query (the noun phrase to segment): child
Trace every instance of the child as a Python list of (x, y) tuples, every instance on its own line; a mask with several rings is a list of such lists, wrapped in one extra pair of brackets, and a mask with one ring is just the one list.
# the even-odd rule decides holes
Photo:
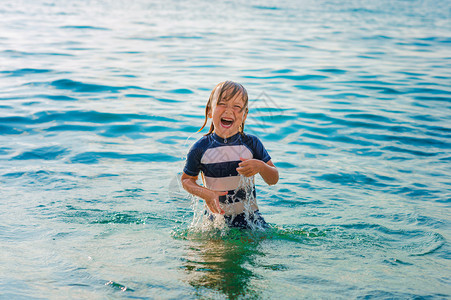
[[(259, 212), (256, 201), (246, 202), (246, 190), (238, 189), (240, 181), (240, 174), (248, 178), (259, 173), (268, 185), (276, 184), (279, 178), (278, 171), (260, 140), (255, 136), (243, 133), (244, 125), (248, 111), (248, 97), (246, 89), (240, 84), (230, 81), (225, 81), (217, 85), (212, 91), (205, 110), (205, 121), (200, 131), (205, 127), (208, 119), (213, 119), (208, 133), (195, 143), (189, 151), (181, 179), (184, 189), (190, 193), (205, 200), (211, 218), (216, 214), (224, 215), (226, 223), (229, 227), (246, 228), (251, 228), (249, 221), (264, 228), (268, 226)], [(203, 186), (197, 184), (198, 175), (201, 170)], [(255, 199), (255, 187), (252, 183), (252, 198)]]

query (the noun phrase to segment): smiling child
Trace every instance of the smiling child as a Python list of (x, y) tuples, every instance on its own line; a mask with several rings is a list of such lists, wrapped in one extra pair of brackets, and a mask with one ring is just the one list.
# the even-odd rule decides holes
[[(213, 219), (217, 214), (224, 215), (227, 226), (241, 228), (254, 228), (250, 223), (262, 227), (268, 226), (260, 213), (256, 201), (249, 202), (247, 191), (238, 188), (240, 183), (241, 176), (250, 177), (259, 174), (267, 184), (272, 185), (277, 183), (279, 178), (278, 171), (260, 140), (255, 136), (244, 133), (244, 126), (248, 111), (248, 97), (246, 89), (240, 84), (230, 81), (225, 81), (217, 85), (212, 91), (205, 110), (205, 120), (200, 132), (205, 126), (208, 119), (212, 119), (209, 132), (194, 144), (189, 151), (181, 180), (184, 188), (190, 193), (203, 199), (207, 207), (207, 212)], [(200, 172), (202, 176), (203, 186), (196, 183)], [(256, 199), (255, 185), (252, 183), (252, 198)]]

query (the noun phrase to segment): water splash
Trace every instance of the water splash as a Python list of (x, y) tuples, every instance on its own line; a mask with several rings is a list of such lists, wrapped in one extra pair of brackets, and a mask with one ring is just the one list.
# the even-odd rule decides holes
[[(237, 215), (232, 215), (230, 219), (227, 221), (223, 215), (215, 214), (211, 214), (207, 209), (204, 201), (195, 196), (191, 196), (191, 207), (193, 214), (192, 220), (185, 235), (202, 235), (205, 237), (224, 237), (231, 234), (232, 228), (227, 224), (232, 222)], [(238, 203), (242, 203), (243, 205), (243, 215), (249, 231), (259, 231), (264, 232), (269, 229), (269, 226), (254, 216), (254, 212), (257, 205), (256, 197), (254, 192), (255, 188), (254, 176), (248, 177), (240, 175), (240, 180), (238, 186), (234, 191), (233, 195), (226, 195), (225, 203), (231, 205)], [(239, 201), (234, 197), (232, 197), (238, 193), (242, 195)]]
[(122, 292), (129, 291), (133, 292), (134, 290), (130, 288), (119, 283), (112, 281), (108, 281), (110, 282), (105, 283), (105, 286), (109, 286), (115, 289), (122, 291)]

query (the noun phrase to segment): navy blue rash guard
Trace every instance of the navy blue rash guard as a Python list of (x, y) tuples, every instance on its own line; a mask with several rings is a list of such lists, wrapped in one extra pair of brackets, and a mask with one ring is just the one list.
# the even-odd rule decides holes
[[(238, 133), (233, 136), (226, 139), (221, 138), (217, 134), (213, 133), (203, 137), (196, 142), (189, 151), (183, 172), (190, 176), (198, 176), (199, 172), (202, 172), (204, 186), (212, 190), (219, 191), (228, 191), (228, 197), (224, 196), (220, 196), (220, 202), (225, 203), (227, 198), (229, 203), (242, 201), (241, 200), (246, 197), (245, 191), (241, 190), (236, 191), (240, 181), (240, 176), (236, 169), (241, 161), (240, 158), (252, 159), (257, 159), (267, 163), (271, 158), (261, 142), (256, 136), (247, 134), (243, 135)], [(252, 190), (255, 198), (255, 186)]]

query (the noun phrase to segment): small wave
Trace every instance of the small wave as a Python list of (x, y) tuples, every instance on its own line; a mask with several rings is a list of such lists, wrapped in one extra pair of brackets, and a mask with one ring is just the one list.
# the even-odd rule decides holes
[(25, 174), (27, 173), (25, 172), (10, 172), (12, 173), (7, 173), (2, 175), (2, 176), (10, 178), (12, 178), (16, 179), (21, 177)]
[[(252, 120), (252, 126), (256, 126), (264, 128), (268, 128), (269, 124), (279, 124), (284, 123), (287, 121), (293, 120), (297, 117), (294, 116), (273, 114), (266, 115), (267, 114), (264, 115), (254, 116), (248, 120)], [(290, 128), (290, 126), (284, 126), (279, 129), (279, 130), (284, 131), (281, 133), (285, 133), (287, 134), (292, 133), (296, 130), (294, 128)], [(283, 139), (283, 136), (278, 137)]]
[(168, 103), (176, 103), (183, 102), (179, 100), (166, 98), (159, 97), (155, 99), (159, 101), (159, 102)]
[(391, 258), (383, 260), (383, 264), (384, 263), (395, 266), (402, 265), (408, 266), (412, 266), (414, 264), (395, 258)]
[(317, 179), (322, 180), (328, 181), (332, 183), (336, 183), (347, 186), (352, 185), (358, 185), (369, 186), (367, 185), (378, 187), (385, 187), (388, 185), (374, 178), (358, 172), (353, 173), (334, 173), (324, 174), (316, 177)]
[(296, 81), (320, 80), (323, 80), (329, 78), (329, 76), (321, 75), (309, 74), (305, 74), (307, 75), (288, 75), (268, 76), (243, 76), (243, 78), (256, 79), (284, 79)]
[(275, 6), (271, 6), (259, 5), (253, 5), (252, 7), (257, 9), (264, 10), (280, 10), (280, 8)]
[(293, 87), (297, 88), (301, 90), (307, 90), (314, 91), (325, 90), (328, 88), (318, 86), (310, 85), (294, 85)]
[(394, 121), (389, 118), (380, 115), (359, 113), (357, 114), (348, 114), (343, 117), (348, 118), (350, 118), (355, 119), (353, 118), (369, 120), (374, 121), (387, 123), (391, 123)]
[(328, 121), (334, 123), (334, 122), (336, 119), (331, 117), (324, 113), (315, 113), (313, 112), (311, 113), (303, 111), (301, 111), (297, 113), (298, 116), (300, 120), (304, 119), (313, 120)]
[(395, 146), (386, 146), (388, 147), (383, 147), (381, 150), (394, 152), (408, 154), (415, 156), (431, 157), (439, 155), (441, 153), (433, 152), (428, 152), (416, 150), (408, 149)]
[(450, 98), (449, 97), (445, 97), (429, 96), (415, 96), (414, 99), (428, 101), (448, 102), (450, 102)]
[(46, 129), (47, 132), (58, 131), (62, 132), (69, 131), (84, 131), (93, 132), (97, 130), (99, 128), (95, 126), (75, 125), (58, 125), (56, 126), (52, 126)]
[(341, 245), (346, 240), (354, 240), (360, 241), (362, 248), (369, 242), (372, 246), (377, 245), (389, 251), (398, 251), (402, 253), (406, 253), (411, 256), (422, 256), (434, 253), (445, 245), (446, 239), (438, 233), (420, 230), (396, 229), (392, 229), (378, 224), (362, 223), (358, 223), (354, 224), (346, 224), (337, 226), (345, 231), (332, 231), (328, 236), (334, 236), (333, 241), (336, 237), (342, 239)]
[[(363, 136), (368, 139), (380, 141), (395, 141), (401, 144), (406, 145), (424, 147), (433, 147), (447, 149), (451, 147), (450, 143), (443, 141), (439, 139), (428, 138), (424, 138), (409, 136), (400, 135), (382, 134), (371, 134), (367, 133)], [(392, 130), (395, 132), (401, 132), (397, 127), (398, 130)]]
[(65, 191), (74, 187), (75, 181), (74, 179), (78, 177), (78, 175), (71, 172), (56, 172), (48, 170), (42, 169), (25, 171), (14, 172), (10, 172), (2, 175), (3, 180), (8, 181), (20, 182), (21, 186), (32, 185), (35, 187), (42, 187), (46, 190), (65, 190)]
[(112, 281), (109, 281), (104, 285), (109, 286), (114, 289), (119, 290), (123, 292), (129, 291), (133, 292), (134, 290), (129, 287), (126, 286), (116, 282)]
[(114, 152), (84, 152), (73, 157), (69, 160), (73, 163), (94, 164), (98, 163), (101, 159), (115, 159), (124, 160), (132, 162), (171, 162), (179, 160), (179, 158), (162, 153), (153, 153), (131, 154), (125, 154)]
[[(446, 95), (451, 95), (451, 91), (448, 91), (440, 89), (422, 88), (414, 88), (406, 90), (406, 93), (415, 94), (425, 94)], [(450, 98), (448, 98), (448, 101), (450, 101)]]
[[(346, 143), (347, 144), (362, 146), (376, 146), (375, 142), (368, 141), (359, 137), (352, 137), (344, 135), (324, 135), (323, 133), (319, 134), (310, 133), (304, 132), (306, 133), (301, 134), (302, 137), (309, 138), (316, 140), (334, 142)], [(306, 145), (310, 142), (306, 142), (302, 141), (301, 144), (306, 144)], [(320, 132), (322, 132), (319, 130), (314, 130)]]
[(404, 194), (412, 198), (418, 198), (423, 200), (423, 201), (427, 199), (434, 199), (441, 200), (442, 198), (439, 191), (425, 188), (421, 188), (410, 186), (406, 187), (404, 187), (396, 189), (395, 192), (397, 194)]
[(64, 95), (39, 95), (36, 97), (40, 97), (56, 101), (77, 101), (77, 99), (73, 97), (71, 97)]
[(146, 136), (142, 134), (143, 130), (143, 126), (135, 124), (128, 124), (124, 125), (115, 125), (109, 126), (102, 132), (98, 134), (104, 136), (109, 137), (113, 137), (126, 136), (135, 139), (145, 138)]
[(324, 202), (319, 200), (314, 199), (302, 198), (300, 199), (296, 194), (292, 195), (289, 195), (292, 193), (288, 193), (288, 197), (287, 195), (274, 195), (270, 197), (271, 201), (266, 204), (267, 205), (279, 207), (287, 207), (291, 209), (294, 209), (300, 206), (304, 206), (302, 207), (308, 206), (317, 207), (321, 206), (325, 203)]
[(168, 93), (183, 94), (193, 94), (193, 91), (189, 89), (175, 89), (167, 91)]
[(98, 30), (107, 31), (111, 30), (111, 29), (104, 27), (100, 27), (84, 25), (67, 25), (65, 26), (61, 26), (58, 28), (64, 29), (68, 29), (85, 30)]
[(26, 68), (22, 68), (24, 69), (20, 69), (9, 71), (1, 71), (0, 74), (4, 74), (12, 77), (16, 77), (30, 75), (46, 73), (52, 72), (52, 70), (46, 69), (40, 69)]
[(351, 82), (341, 82), (339, 83), (352, 84), (362, 84), (372, 86), (391, 86), (400, 85), (400, 84), (387, 81), (377, 80), (378, 76), (374, 75), (366, 75), (364, 76), (360, 76), (360, 80), (356, 80)]
[(416, 294), (401, 292), (388, 291), (380, 290), (375, 290), (371, 291), (365, 292), (365, 294), (361, 296), (357, 297), (357, 299), (445, 299), (449, 298), (449, 295), (445, 294), (436, 293), (428, 294), (420, 293), (422, 294)]
[(337, 142), (350, 144), (354, 145), (365, 146), (373, 146), (376, 144), (375, 143), (365, 140), (361, 139), (357, 137), (352, 138), (352, 137), (345, 135), (341, 135), (337, 136), (332, 136), (327, 139), (329, 141), (333, 141)]
[(279, 168), (296, 168), (299, 167), (295, 165), (288, 162), (276, 162), (275, 165)]
[(166, 122), (170, 122), (174, 123), (179, 122), (175, 119), (157, 115), (155, 116), (152, 115), (136, 114), (112, 113), (95, 111), (72, 110), (68, 111), (44, 111), (36, 113), (30, 118), (22, 117), (10, 117), (0, 118), (0, 122), (12, 123), (33, 124), (51, 122), (55, 121), (72, 122), (101, 123), (99, 124), (121, 122), (130, 122), (134, 120), (159, 121)]
[(115, 213), (103, 215), (95, 220), (91, 221), (91, 224), (145, 224), (145, 219), (136, 216), (136, 212), (132, 214), (128, 213)]
[(438, 117), (430, 115), (413, 115), (409, 117), (415, 120), (423, 121), (428, 122), (438, 122), (440, 118), (441, 117)]
[(444, 225), (444, 222), (436, 218), (424, 215), (420, 215), (408, 213), (397, 213), (393, 214), (373, 214), (369, 216), (373, 218), (388, 220), (388, 221), (402, 224), (405, 223), (410, 225), (431, 227), (435, 228), (439, 228)]
[(9, 126), (4, 125), (0, 125), (0, 134), (11, 135), (21, 134), (25, 131), (24, 130), (17, 128), (16, 128)]
[[(345, 99), (364, 98), (368, 98), (371, 96), (361, 93), (356, 93), (344, 92), (342, 93), (337, 93), (324, 95), (321, 97), (332, 99), (338, 99), (336, 100)], [(339, 102), (338, 104), (342, 103), (343, 102)], [(350, 104), (348, 103), (343, 103), (346, 104)]]
[(360, 87), (365, 89), (372, 90), (376, 90), (380, 92), (380, 93), (387, 94), (401, 94), (403, 93), (393, 88), (386, 87), (382, 86), (362, 86)]
[(271, 71), (271, 73), (280, 74), (285, 74), (294, 72), (294, 70), (290, 69), (278, 69), (280, 70), (275, 70)]
[(46, 160), (55, 160), (60, 158), (69, 152), (66, 148), (58, 146), (51, 146), (49, 147), (45, 147), (34, 149), (33, 150), (24, 152), (12, 158), (12, 159), (21, 160), (39, 159)]
[(124, 96), (128, 98), (153, 98), (153, 96), (145, 94), (125, 94)]
[(334, 148), (333, 146), (329, 145), (325, 145), (325, 143), (313, 143), (315, 142), (300, 140), (302, 141), (295, 141), (288, 143), (291, 144), (297, 144), (309, 147), (313, 149), (317, 149), (326, 150)]
[(384, 153), (384, 152), (377, 150), (373, 149), (373, 147), (369, 147), (367, 148), (355, 148), (350, 151), (352, 153), (359, 155), (366, 156), (379, 157), (383, 155)]
[[(297, 115), (300, 120), (304, 120), (317, 122), (319, 121), (327, 123), (321, 126), (311, 126), (304, 124), (295, 124), (292, 126), (303, 128), (315, 132), (323, 132), (329, 134), (339, 129), (338, 125), (343, 125), (349, 128), (364, 128), (375, 129), (392, 130), (397, 132), (404, 131), (411, 131), (411, 128), (398, 126), (393, 125), (394, 121), (386, 117), (382, 117), (372, 114), (356, 113), (358, 114), (348, 114), (343, 117), (334, 117), (324, 113), (313, 113), (299, 112)], [(366, 121), (359, 121), (353, 119), (361, 119)], [(327, 139), (330, 137), (323, 137), (323, 139)]]
[(185, 35), (179, 34), (181, 35), (166, 35), (160, 36), (157, 38), (162, 39), (195, 39), (195, 40), (200, 39), (204, 39), (204, 37), (202, 36), (189, 35)]
[[(63, 211), (63, 215), (67, 220), (68, 223), (95, 224), (101, 225), (112, 224), (120, 224), (141, 225), (151, 223), (168, 223), (166, 222), (177, 223), (177, 221), (173, 220), (168, 217), (159, 215), (155, 213), (148, 213), (140, 211), (117, 211), (89, 208), (83, 208), (67, 205)], [(137, 193), (132, 193), (127, 197), (135, 198), (137, 197)]]
[(60, 56), (73, 57), (74, 55), (66, 53), (56, 52), (29, 52), (14, 50), (3, 50), (5, 51), (0, 51), (0, 53), (3, 53), (8, 56), (14, 58), (21, 58), (21, 59), (25, 56), (32, 56), (38, 58), (38, 57), (42, 57), (51, 56), (51, 57), (56, 56)]
[(85, 93), (106, 92), (110, 92), (115, 93), (119, 91), (124, 89), (124, 87), (111, 86), (96, 84), (92, 84), (75, 81), (68, 79), (59, 79), (61, 80), (52, 81), (49, 85), (54, 87), (58, 89), (69, 90), (76, 92)]
[(317, 71), (326, 73), (337, 74), (343, 74), (347, 73), (347, 71), (342, 69), (331, 68), (328, 68), (324, 69), (318, 69)]
[(13, 149), (8, 147), (0, 147), (0, 155), (6, 155), (14, 151), (13, 150)]
[(196, 68), (203, 69), (203, 68), (210, 69), (222, 68), (224, 67), (223, 65), (215, 64), (200, 64), (198, 65), (193, 65), (189, 66), (189, 68), (198, 69)]
[(33, 124), (36, 122), (33, 118), (17, 116), (11, 116), (9, 117), (0, 117), (0, 121), (1, 123), (18, 124)]

